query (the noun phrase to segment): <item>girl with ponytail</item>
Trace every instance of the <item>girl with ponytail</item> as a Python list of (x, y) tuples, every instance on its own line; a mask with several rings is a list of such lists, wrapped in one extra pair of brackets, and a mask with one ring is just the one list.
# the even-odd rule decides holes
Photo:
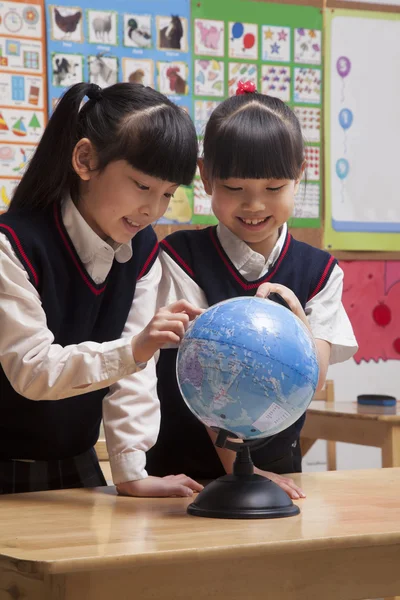
[[(155, 90), (136, 84), (120, 83), (103, 90), (94, 84), (79, 83), (71, 88), (58, 103), (26, 172), (16, 190), (8, 212), (0, 218), (0, 494), (77, 487), (91, 487), (106, 484), (94, 452), (103, 411), (112, 414), (114, 408), (141, 386), (140, 402), (131, 408), (130, 418), (121, 433), (108, 432), (113, 450), (111, 465), (115, 484), (130, 482), (123, 492), (135, 495), (189, 495), (200, 486), (184, 476), (161, 478), (146, 476), (145, 453), (155, 442), (159, 426), (159, 407), (151, 392), (155, 379), (153, 356), (165, 342), (179, 342), (187, 325), (199, 311), (183, 300), (155, 312), (155, 297), (161, 274), (156, 236), (150, 225), (163, 215), (177, 186), (191, 183), (196, 168), (197, 148), (196, 134), (188, 114)], [(123, 443), (124, 436), (130, 440), (129, 450)]]

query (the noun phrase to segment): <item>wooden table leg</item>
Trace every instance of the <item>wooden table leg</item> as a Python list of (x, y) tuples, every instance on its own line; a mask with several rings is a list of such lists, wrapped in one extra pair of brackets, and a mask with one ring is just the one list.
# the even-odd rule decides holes
[(387, 435), (384, 442), (382, 446), (382, 467), (400, 467), (400, 426), (396, 425), (388, 427)]

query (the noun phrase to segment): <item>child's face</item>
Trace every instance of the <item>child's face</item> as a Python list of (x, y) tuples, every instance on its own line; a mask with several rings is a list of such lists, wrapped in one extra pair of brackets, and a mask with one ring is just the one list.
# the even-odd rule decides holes
[(167, 209), (171, 197), (178, 187), (176, 183), (164, 181), (150, 176), (133, 168), (124, 159), (110, 163), (102, 172), (90, 171), (84, 179), (81, 176), (81, 193), (78, 202), (78, 208), (85, 219), (95, 232), (104, 239), (110, 238), (118, 243), (127, 243), (141, 230), (161, 217)]
[(211, 183), (203, 178), (207, 193), (212, 196), (212, 209), (218, 220), (256, 251), (266, 256), (270, 253), (279, 236), (279, 228), (291, 217), (294, 207), (294, 199), (300, 181), (289, 180), (245, 179), (230, 178), (225, 180), (217, 179)]

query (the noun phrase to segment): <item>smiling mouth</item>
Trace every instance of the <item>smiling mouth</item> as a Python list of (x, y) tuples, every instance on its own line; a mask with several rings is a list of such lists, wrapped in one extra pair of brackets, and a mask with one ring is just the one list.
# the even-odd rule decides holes
[(240, 217), (237, 218), (243, 223), (248, 226), (257, 226), (266, 222), (267, 222), (270, 217), (269, 216), (261, 219), (247, 219)]

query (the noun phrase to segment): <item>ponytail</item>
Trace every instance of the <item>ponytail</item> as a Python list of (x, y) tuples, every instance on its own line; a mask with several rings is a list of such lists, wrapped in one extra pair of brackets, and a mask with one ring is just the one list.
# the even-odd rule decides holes
[[(14, 194), (9, 210), (34, 212), (48, 208), (52, 203), (61, 203), (67, 194), (74, 196), (79, 193), (79, 178), (72, 166), (73, 151), (79, 139), (88, 138), (94, 146), (97, 156), (97, 170), (101, 171), (112, 161), (125, 160), (133, 167), (157, 178), (174, 183), (188, 185), (194, 177), (198, 151), (196, 133), (189, 115), (156, 90), (138, 84), (120, 83), (103, 89), (92, 83), (79, 83), (70, 88), (59, 101), (25, 173)], [(85, 97), (90, 99), (82, 106)]]
[(72, 166), (72, 155), (73, 149), (78, 140), (78, 133), (79, 111), (83, 100), (89, 91), (91, 84), (79, 83), (70, 88), (59, 101), (25, 173), (14, 194), (10, 206), (10, 211), (30, 210), (34, 211), (45, 208), (54, 202), (60, 202), (65, 192), (77, 177)]

